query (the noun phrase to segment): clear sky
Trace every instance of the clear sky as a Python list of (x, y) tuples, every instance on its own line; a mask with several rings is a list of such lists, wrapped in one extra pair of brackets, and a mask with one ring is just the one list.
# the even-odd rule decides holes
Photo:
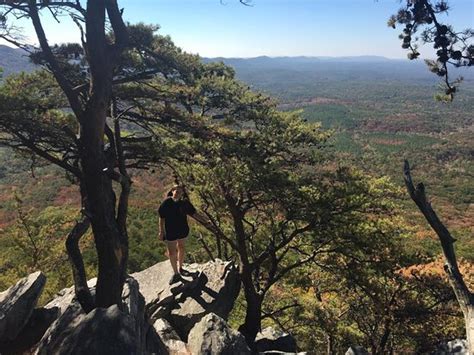
[[(124, 8), (124, 16), (127, 21), (159, 24), (161, 28), (160, 32), (171, 36), (175, 43), (186, 51), (209, 57), (250, 57), (262, 55), (275, 56), (295, 56), (299, 55), (320, 56), (382, 55), (391, 58), (406, 58), (406, 52), (400, 48), (400, 41), (397, 37), (401, 30), (387, 27), (386, 22), (390, 15), (396, 12), (401, 5), (400, 0), (252, 0), (252, 7), (244, 6), (236, 0), (119, 0), (119, 5)], [(450, 0), (451, 10), (446, 21), (459, 30), (474, 26), (474, 0)], [(57, 24), (46, 14), (43, 18), (50, 43), (78, 41), (78, 31), (74, 24), (66, 19), (61, 24)], [(23, 22), (17, 22), (24, 27), (24, 35), (36, 42), (30, 25)], [(427, 49), (422, 55), (431, 51)]]

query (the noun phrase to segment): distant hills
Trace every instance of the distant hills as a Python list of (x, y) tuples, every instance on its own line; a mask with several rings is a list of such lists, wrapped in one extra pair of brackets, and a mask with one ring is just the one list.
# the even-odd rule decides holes
[(3, 68), (5, 77), (9, 74), (24, 71), (31, 71), (35, 69), (35, 65), (31, 63), (28, 57), (26, 52), (20, 49), (12, 48), (4, 45), (0, 45), (0, 67)]
[[(322, 83), (332, 81), (348, 82), (353, 81), (392, 81), (433, 85), (438, 82), (438, 78), (427, 70), (425, 63), (421, 60), (413, 61), (401, 59), (391, 59), (380, 56), (311, 57), (307, 56), (285, 57), (275, 57), (261, 56), (252, 58), (226, 58), (222, 57), (210, 58), (203, 58), (204, 62), (222, 61), (228, 65), (234, 67), (240, 79), (261, 88), (269, 89), (265, 83), (272, 82), (285, 82), (292, 85), (303, 84), (309, 80), (312, 84), (316, 81)], [(35, 66), (30, 62), (26, 52), (22, 50), (0, 45), (0, 65), (4, 70), (4, 76), (17, 72), (34, 70)], [(453, 69), (450, 77), (463, 76), (467, 83), (474, 85), (474, 71), (467, 68)]]
[(275, 57), (265, 56), (252, 57), (248, 58), (232, 57), (223, 57), (205, 58), (206, 61), (214, 61), (237, 62), (262, 63), (271, 63), (288, 64), (301, 63), (305, 64), (309, 63), (326, 62), (330, 61), (333, 62), (372, 62), (393, 61), (397, 61), (394, 59), (390, 59), (382, 56), (368, 55), (363, 56), (345, 56), (341, 57), (321, 56), (279, 56)]
[[(204, 62), (221, 61), (227, 64), (233, 66), (242, 80), (254, 82), (254, 75), (260, 75), (262, 70), (267, 73), (272, 71), (279, 70), (281, 75), (282, 72), (293, 73), (298, 76), (303, 72), (310, 73), (314, 78), (328, 76), (335, 79), (339, 78), (343, 80), (358, 79), (362, 77), (372, 80), (381, 80), (386, 79), (390, 80), (427, 81), (431, 83), (437, 81), (437, 77), (429, 72), (423, 60), (410, 61), (407, 59), (391, 59), (379, 56), (314, 57), (299, 56), (295, 57), (275, 57), (262, 56), (253, 58), (225, 58), (221, 57), (213, 58), (204, 58)], [(474, 71), (467, 68), (453, 69), (451, 77), (462, 76), (467, 80), (474, 80)]]
[[(331, 57), (274, 57), (263, 56), (252, 58), (204, 58), (204, 62), (221, 61), (235, 69), (239, 79), (257, 89), (277, 97), (285, 103), (294, 101), (309, 100), (315, 97), (328, 97), (344, 99), (361, 100), (373, 92), (373, 98), (378, 97), (385, 100), (395, 95), (417, 94), (432, 98), (440, 81), (439, 77), (430, 72), (423, 60), (393, 59), (377, 56)], [(451, 68), (450, 78), (464, 77), (464, 81), (461, 85), (460, 91), (474, 91), (474, 71), (469, 68)], [(410, 86), (411, 90), (404, 90)]]

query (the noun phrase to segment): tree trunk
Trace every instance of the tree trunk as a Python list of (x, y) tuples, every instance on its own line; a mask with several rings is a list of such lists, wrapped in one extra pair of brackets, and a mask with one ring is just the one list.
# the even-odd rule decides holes
[(448, 275), (448, 279), (457, 299), (464, 317), (465, 323), (466, 333), (466, 337), (469, 353), (474, 355), (474, 294), (468, 290), (464, 282), (461, 274), (458, 268), (457, 264), (453, 266), (448, 260), (445, 265), (445, 269)]
[(378, 353), (382, 355), (386, 353), (385, 350), (385, 348), (389, 339), (391, 332), (391, 325), (389, 320), (388, 319), (385, 323), (385, 327), (383, 335), (380, 341), (378, 349)]
[[(123, 184), (120, 200), (119, 215), (116, 219), (116, 199), (112, 186), (112, 180), (108, 174), (104, 148), (104, 129), (112, 91), (113, 74), (121, 59), (121, 54), (128, 44), (128, 32), (116, 0), (88, 0), (84, 14), (85, 30), (82, 34), (84, 49), (89, 68), (89, 92), (86, 98), (72, 87), (56, 57), (49, 45), (41, 21), (39, 9), (48, 7), (48, 2), (22, 1), (28, 6), (23, 9), (31, 20), (38, 38), (44, 57), (50, 70), (67, 98), (80, 126), (79, 150), (81, 170), (80, 179), (84, 189), (82, 196), (87, 196), (87, 216), (92, 226), (98, 258), (98, 276), (95, 305), (99, 307), (108, 307), (114, 304), (121, 305), (121, 294), (126, 272), (128, 253), (128, 239), (125, 225), (129, 190), (129, 184), (124, 191)], [(79, 223), (68, 238), (68, 251), (76, 268), (74, 272), (75, 281), (79, 281), (78, 289), (82, 292), (88, 288), (84, 285), (85, 273), (81, 269), (82, 259), (77, 244), (79, 238), (86, 225), (85, 223)], [(55, 5), (61, 8), (61, 1)], [(86, 305), (87, 294), (83, 299)], [(108, 36), (112, 32), (114, 36)], [(113, 43), (109, 39), (113, 37)], [(81, 7), (78, 1), (77, 6)]]
[(245, 299), (247, 304), (245, 319), (244, 323), (239, 327), (239, 331), (243, 334), (251, 350), (256, 351), (255, 342), (256, 335), (261, 329), (261, 313), (262, 299), (256, 292), (252, 280), (252, 276), (248, 267), (242, 266), (240, 268), (240, 274), (244, 290)]
[(252, 351), (256, 352), (255, 339), (257, 334), (261, 329), (261, 309), (263, 297), (257, 294), (252, 275), (252, 269), (250, 265), (246, 241), (246, 235), (243, 223), (243, 213), (237, 206), (235, 199), (226, 191), (224, 195), (230, 212), (232, 216), (236, 238), (236, 251), (238, 252), (240, 260), (239, 265), (239, 271), (244, 291), (245, 298), (247, 305), (245, 321), (238, 329), (244, 336), (248, 345)]
[(115, 100), (110, 112), (114, 118), (114, 128), (116, 153), (120, 174), (120, 179), (121, 191), (119, 199), (117, 215), (116, 220), (119, 227), (120, 235), (120, 242), (122, 253), (122, 257), (120, 263), (120, 273), (121, 283), (124, 284), (127, 277), (127, 270), (129, 254), (129, 249), (127, 225), (128, 205), (132, 182), (130, 177), (127, 172), (126, 167), (119, 120), (115, 115)]
[[(118, 220), (119, 226), (119, 237), (121, 253), (121, 258), (119, 262), (119, 268), (120, 280), (122, 287), (126, 280), (128, 274), (127, 273), (129, 254), (129, 249), (128, 232), (126, 226), (126, 219), (122, 225)], [(126, 191), (122, 190), (120, 199), (122, 200), (126, 199), (128, 204), (128, 199), (130, 191), (130, 186), (128, 186)], [(124, 189), (123, 184), (122, 189)]]
[(474, 354), (474, 294), (468, 289), (460, 272), (456, 258), (454, 247), (455, 240), (436, 214), (426, 196), (424, 186), (421, 182), (415, 187), (412, 180), (409, 163), (405, 159), (404, 168), (404, 178), (406, 186), (410, 196), (424, 216), (427, 221), (438, 236), (445, 258), (445, 270), (448, 276), (449, 282), (453, 290), (465, 318), (466, 338), (468, 344), (469, 354)]
[(102, 307), (106, 308), (114, 304), (121, 305), (122, 281), (121, 272), (123, 268), (122, 259), (123, 261), (122, 240), (127, 237), (122, 236), (115, 217), (116, 205), (116, 197), (112, 187), (112, 180), (104, 170), (107, 166), (103, 146), (103, 133), (108, 104), (108, 97), (102, 97), (90, 106), (81, 120), (81, 162), (83, 174), (83, 181), (86, 192), (91, 223), (98, 257), (98, 277), (96, 289), (96, 307)]
[(327, 355), (333, 355), (334, 353), (334, 340), (332, 335), (327, 333), (326, 335), (327, 349), (326, 351)]
[(81, 220), (76, 222), (76, 224), (68, 236), (66, 242), (66, 248), (70, 262), (72, 266), (75, 291), (75, 295), (83, 310), (88, 314), (94, 307), (94, 301), (87, 284), (87, 279), (82, 256), (79, 246), (79, 242), (82, 236), (86, 233), (89, 228), (90, 224), (89, 218), (85, 215), (84, 215)]
[(472, 304), (470, 305), (469, 305), (464, 313), (466, 328), (466, 333), (469, 352), (469, 354), (474, 354), (474, 305)]

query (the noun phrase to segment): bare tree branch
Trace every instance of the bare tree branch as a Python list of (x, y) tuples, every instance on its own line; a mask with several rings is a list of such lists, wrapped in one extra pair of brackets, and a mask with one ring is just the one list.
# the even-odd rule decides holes
[(35, 0), (29, 0), (29, 13), (43, 53), (50, 68), (59, 85), (67, 97), (72, 109), (78, 118), (81, 117), (82, 111), (82, 106), (76, 93), (74, 93), (70, 84), (64, 75), (48, 43), (46, 35), (40, 19)]

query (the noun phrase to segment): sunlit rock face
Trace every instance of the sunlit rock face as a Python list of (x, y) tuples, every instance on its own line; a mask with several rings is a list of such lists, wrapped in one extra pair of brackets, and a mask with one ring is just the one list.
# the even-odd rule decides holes
[[(146, 353), (163, 354), (189, 354), (193, 353), (190, 347), (205, 349), (209, 348), (214, 354), (227, 354), (227, 349), (241, 349), (245, 353), (248, 348), (242, 335), (229, 327), (226, 321), (241, 287), (237, 269), (232, 263), (216, 260), (207, 263), (186, 265), (179, 281), (169, 286), (172, 270), (168, 261), (159, 263), (147, 269), (132, 275), (125, 282), (122, 295), (122, 303), (108, 308), (97, 308), (86, 314), (82, 309), (75, 296), (74, 287), (63, 289), (48, 303), (43, 307), (35, 309), (36, 303), (47, 280), (40, 271), (30, 275), (0, 294), (0, 340), (0, 353), (6, 351), (15, 353), (19, 351), (37, 354), (142, 354)], [(87, 282), (93, 298), (97, 279), (92, 279)], [(193, 343), (188, 345), (188, 335), (193, 328)], [(214, 333), (216, 329), (221, 332)]]
[(230, 328), (225, 321), (225, 320), (213, 313), (209, 313), (200, 320), (191, 330), (188, 337), (188, 347), (192, 354), (246, 354), (250, 354), (251, 352), (246, 343), (243, 335), (237, 331)]
[(39, 270), (22, 279), (5, 291), (0, 294), (0, 343), (12, 341), (17, 337), (28, 322), (34, 310), (46, 282), (46, 278)]
[(159, 263), (147, 269), (132, 275), (140, 285), (140, 290), (145, 298), (147, 313), (152, 322), (162, 318), (166, 319), (177, 332), (182, 339), (187, 340), (187, 335), (194, 325), (205, 315), (211, 312), (226, 320), (240, 291), (240, 282), (237, 270), (233, 264), (217, 259), (204, 264), (194, 264), (186, 265), (180, 282), (171, 285), (167, 284), (172, 275), (172, 269), (168, 261)]

